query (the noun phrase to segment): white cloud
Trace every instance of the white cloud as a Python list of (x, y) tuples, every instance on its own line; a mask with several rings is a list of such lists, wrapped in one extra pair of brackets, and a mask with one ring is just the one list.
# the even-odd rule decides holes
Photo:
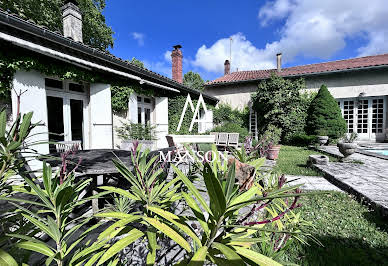
[[(274, 61), (266, 50), (257, 48), (249, 41), (246, 38), (242, 33), (238, 33), (232, 36), (232, 59), (231, 61), (232, 71), (235, 71), (237, 67), (240, 70), (261, 69), (265, 68), (265, 69), (274, 67)], [(196, 54), (195, 59), (192, 63), (195, 66), (201, 67), (208, 71), (215, 72), (223, 72), (225, 60), (230, 58), (230, 38), (225, 38), (219, 40), (210, 47), (203, 46), (199, 48)]]
[(137, 41), (139, 46), (144, 46), (144, 44), (145, 34), (137, 32), (132, 32), (131, 34), (133, 39)]
[[(347, 41), (361, 38), (366, 44), (356, 50), (359, 56), (388, 52), (388, 30), (387, 26), (388, 6), (385, 0), (333, 0), (318, 1), (306, 0), (274, 0), (266, 2), (259, 11), (258, 16), (261, 25), (265, 27), (275, 21), (285, 21), (280, 29), (275, 29), (279, 34), (278, 40), (267, 44), (262, 48), (257, 47), (253, 44), (241, 33), (233, 34), (232, 57), (232, 70), (259, 69), (266, 69), (275, 67), (275, 55), (279, 52), (283, 52), (283, 62), (291, 62), (296, 56), (309, 57), (315, 57), (323, 59), (328, 59), (338, 52), (345, 48)], [(192, 64), (213, 72), (222, 73), (224, 60), (229, 58), (229, 37), (217, 41), (210, 47), (203, 46), (198, 49), (195, 59)]]
[(153, 62), (145, 60), (143, 61), (146, 68), (152, 71), (156, 72), (160, 74), (171, 78), (172, 73), (171, 72), (171, 66), (164, 61), (159, 61)]

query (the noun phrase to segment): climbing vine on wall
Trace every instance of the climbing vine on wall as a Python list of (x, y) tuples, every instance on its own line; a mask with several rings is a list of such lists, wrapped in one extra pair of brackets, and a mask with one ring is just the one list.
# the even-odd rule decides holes
[[(194, 113), (189, 106), (186, 112), (179, 132), (176, 131), (187, 97), (188, 96), (176, 96), (168, 99), (168, 104), (169, 130), (169, 134), (179, 134), (181, 135), (194, 134), (198, 133), (198, 123), (194, 123), (193, 130), (190, 132), (189, 130), (191, 121), (193, 117)], [(194, 107), (197, 107), (198, 100), (196, 99), (192, 99)], [(212, 109), (215, 107), (205, 102), (207, 109)]]
[(117, 80), (102, 73), (97, 74), (93, 72), (77, 67), (68, 63), (64, 63), (57, 60), (53, 59), (31, 52), (27, 54), (22, 50), (6, 44), (0, 44), (0, 97), (6, 100), (10, 100), (10, 92), (12, 88), (12, 82), (15, 72), (22, 69), (28, 71), (35, 70), (47, 76), (56, 77), (63, 80), (72, 80), (77, 82), (98, 83), (97, 82), (111, 84), (112, 96), (112, 109), (114, 112), (127, 111), (128, 107), (128, 100), (131, 93), (136, 92), (136, 93), (148, 96), (154, 95), (154, 90), (146, 88), (136, 84), (130, 84), (131, 82), (121, 80)]

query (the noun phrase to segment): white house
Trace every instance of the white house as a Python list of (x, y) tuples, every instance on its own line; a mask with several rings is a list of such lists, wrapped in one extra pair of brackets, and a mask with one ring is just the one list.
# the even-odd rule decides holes
[[(272, 72), (286, 78), (295, 78), (304, 77), (308, 90), (317, 91), (323, 83), (326, 85), (331, 93), (337, 100), (341, 108), (344, 117), (348, 124), (348, 133), (355, 132), (359, 134), (359, 140), (370, 141), (388, 141), (388, 107), (388, 54), (349, 59), (316, 64), (305, 65), (285, 68), (281, 68), (281, 54), (277, 54), (277, 69), (265, 70), (241, 71), (230, 73), (230, 64), (228, 60), (225, 61), (225, 71), (224, 76), (210, 82), (205, 85), (205, 92), (218, 98), (221, 103), (227, 103), (236, 108), (242, 108), (248, 105), (251, 99), (251, 94), (257, 90), (258, 83), (262, 80), (268, 79)], [(251, 132), (255, 133), (255, 113), (251, 111)]]
[[(115, 135), (114, 127), (119, 125), (119, 117), (112, 113), (111, 102), (111, 82), (119, 80), (131, 84), (140, 84), (141, 87), (155, 92), (155, 97), (132, 94), (128, 106), (129, 111), (121, 118), (137, 123), (145, 123), (150, 122), (156, 126), (158, 148), (168, 146), (164, 136), (168, 133), (168, 98), (173, 96), (190, 94), (195, 97), (199, 97), (199, 92), (191, 89), (178, 82), (143, 68), (138, 67), (112, 55), (107, 52), (92, 48), (82, 43), (82, 16), (78, 7), (70, 2), (63, 7), (63, 33), (53, 32), (19, 17), (0, 10), (0, 53), (16, 57), (21, 56), (31, 57), (48, 67), (55, 66), (64, 66), (81, 70), (97, 81), (86, 81), (62, 80), (55, 76), (48, 76), (39, 68), (31, 67), (27, 70), (22, 68), (16, 71), (13, 77), (12, 104), (1, 98), (0, 105), (11, 105), (13, 117), (16, 117), (17, 101), (17, 94), (22, 93), (20, 108), (21, 113), (34, 111), (33, 122), (39, 122), (39, 126), (32, 133), (34, 141), (81, 141), (83, 149), (110, 149), (116, 147), (118, 141)], [(49, 153), (53, 146), (45, 142), (35, 147), (38, 152), (44, 154)], [(216, 104), (217, 98), (204, 94), (205, 101)]]

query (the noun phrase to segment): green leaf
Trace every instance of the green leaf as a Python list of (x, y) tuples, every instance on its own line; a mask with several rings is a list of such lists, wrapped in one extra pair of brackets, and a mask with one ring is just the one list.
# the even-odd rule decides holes
[(134, 216), (133, 214), (129, 214), (120, 212), (104, 212), (102, 213), (98, 213), (93, 216), (97, 217), (110, 218), (114, 218), (123, 219), (135, 217)]
[(212, 170), (209, 164), (205, 164), (203, 177), (204, 177), (205, 184), (210, 198), (210, 207), (216, 219), (220, 218), (224, 213), (226, 208), (226, 200), (220, 182)]
[(225, 193), (226, 197), (226, 201), (227, 199), (228, 203), (232, 195), (234, 186), (235, 184), (235, 162), (233, 162), (233, 163), (230, 167), (228, 172), (227, 173), (226, 191)]
[(172, 163), (172, 167), (174, 171), (175, 171), (177, 175), (184, 183), (190, 191), (199, 202), (204, 209), (209, 215), (213, 215), (213, 214), (206, 202), (200, 194), (199, 192), (191, 181), (174, 165)]
[(46, 195), (41, 188), (36, 185), (32, 180), (24, 176), (23, 176), (25, 181), (26, 181), (31, 188), (37, 195), (46, 205), (46, 207), (51, 209), (54, 210), (56, 210), (55, 209), (53, 205), (49, 200)]
[(107, 250), (104, 254), (99, 261), (97, 265), (101, 265), (102, 264), (118, 253), (127, 246), (141, 237), (145, 234), (137, 229), (132, 229), (125, 238), (123, 238), (118, 241)]
[(153, 207), (149, 206), (148, 209), (157, 214), (161, 217), (169, 221), (185, 233), (189, 236), (200, 246), (202, 246), (202, 244), (200, 240), (197, 236), (192, 230), (189, 226), (180, 222), (179, 217), (174, 214), (171, 213), (156, 207)]
[(6, 113), (4, 109), (2, 112), (1, 110), (0, 117), (0, 138), (1, 138), (5, 137), (5, 133), (7, 121)]
[[(104, 252), (105, 251), (101, 251), (97, 253), (92, 256), (84, 266), (93, 266), (96, 261), (101, 257)], [(83, 261), (79, 262), (82, 264)]]
[(56, 239), (56, 237), (55, 233), (51, 232), (51, 230), (46, 225), (34, 218), (25, 214), (22, 214), (23, 216), (24, 217), (36, 226), (41, 230), (48, 235), (53, 239)]
[(241, 257), (232, 249), (222, 244), (217, 242), (213, 242), (212, 246), (222, 252), (225, 256), (228, 261), (228, 265), (244, 266), (245, 264)]
[(195, 216), (200, 224), (206, 235), (209, 236), (210, 232), (207, 221), (206, 221), (202, 211), (196, 202), (191, 196), (184, 192), (181, 192), (186, 202), (193, 212)]
[(206, 246), (204, 246), (199, 249), (198, 250), (194, 255), (190, 262), (189, 262), (188, 266), (202, 266), (204, 263), (206, 258), (208, 247)]
[(116, 222), (111, 225), (98, 236), (98, 240), (100, 241), (104, 239), (110, 240), (111, 239), (117, 235), (127, 224), (139, 219), (141, 218), (139, 217), (133, 216), (133, 217), (120, 220)]
[(191, 252), (191, 248), (189, 243), (178, 233), (170, 227), (163, 223), (153, 218), (145, 217), (143, 219), (170, 238), (178, 244), (183, 248), (189, 252)]
[(156, 251), (158, 247), (157, 244), (157, 237), (155, 232), (147, 231), (147, 236), (149, 248), (150, 249), (147, 255), (146, 260), (146, 264), (150, 266), (152, 266), (155, 264), (156, 256)]
[(264, 266), (280, 266), (282, 265), (277, 262), (268, 257), (254, 251), (241, 247), (239, 247), (235, 246), (234, 248), (238, 254), (254, 262), (259, 265)]
[(33, 115), (33, 112), (30, 112), (23, 115), (23, 117), (22, 124), (21, 122), (19, 133), (19, 140), (21, 140), (25, 139), (30, 128), (32, 115)]
[(0, 265), (7, 266), (18, 266), (18, 264), (14, 258), (9, 254), (3, 250), (1, 248), (0, 251)]
[(109, 186), (100, 186), (102, 187), (98, 187), (101, 189), (115, 193), (116, 193), (123, 196), (133, 200), (139, 200), (139, 198), (125, 190), (122, 189)]
[(53, 250), (45, 244), (27, 241), (25, 242), (17, 243), (16, 246), (23, 249), (34, 251), (47, 256), (50, 257), (54, 255), (55, 254)]

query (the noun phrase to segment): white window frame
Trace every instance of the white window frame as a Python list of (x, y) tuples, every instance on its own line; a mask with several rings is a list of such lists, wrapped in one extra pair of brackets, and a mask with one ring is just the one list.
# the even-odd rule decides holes
[[(89, 105), (87, 88), (86, 84), (81, 83), (84, 87), (84, 92), (78, 92), (69, 90), (69, 85), (70, 83), (81, 84), (72, 81), (63, 81), (63, 89), (54, 88), (50, 87), (46, 87), (46, 96), (62, 98), (63, 100), (63, 111), (64, 133), (64, 141), (72, 141), (71, 122), (71, 114), (70, 99), (83, 101), (83, 144), (82, 142), (83, 149), (87, 149), (90, 147), (89, 132), (89, 115), (88, 111)], [(60, 79), (49, 77), (46, 78), (60, 81)]]
[[(154, 99), (151, 97), (139, 95), (137, 95), (136, 98), (137, 105), (136, 114), (137, 123), (145, 124), (145, 109), (149, 109), (150, 111), (150, 125), (154, 124), (153, 114), (154, 106)], [(141, 121), (138, 120), (139, 112), (139, 107), (141, 112), (140, 114), (141, 116)], [(146, 104), (145, 99), (149, 99), (150, 101), (148, 104), (147, 102)], [(140, 100), (142, 101), (138, 101), (138, 98), (142, 99)]]

